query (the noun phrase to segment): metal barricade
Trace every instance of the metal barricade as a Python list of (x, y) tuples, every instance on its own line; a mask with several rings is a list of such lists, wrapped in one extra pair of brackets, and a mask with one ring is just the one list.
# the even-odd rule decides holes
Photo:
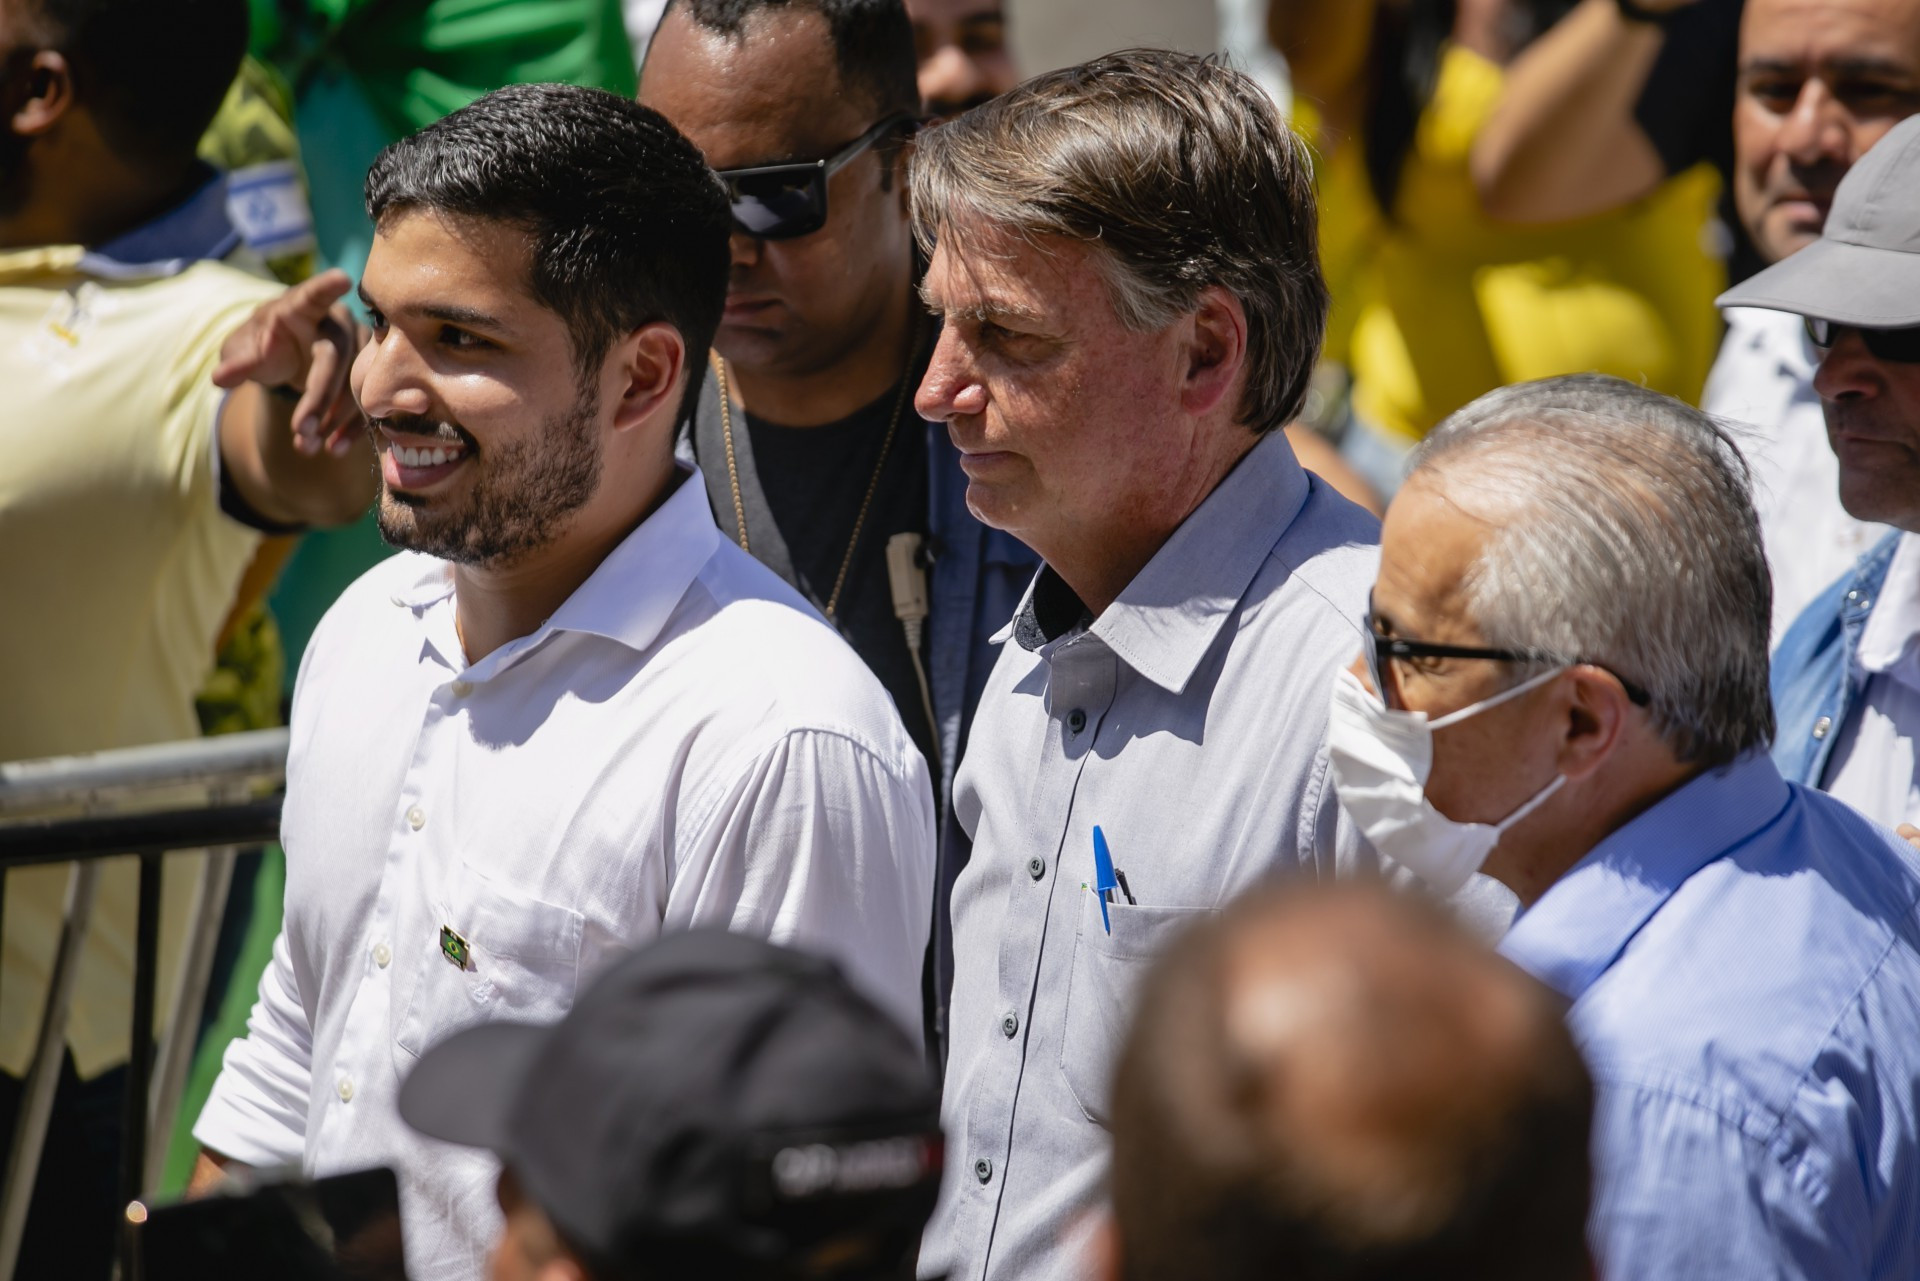
[[(142, 1197), (156, 1184), (191, 1060), (237, 850), (277, 839), (288, 737), (286, 730), (270, 730), (70, 757), (0, 764), (0, 922), (4, 921), (6, 870), (71, 861), (63, 925), (32, 1063), (26, 1078), (0, 1185), (0, 1279), (12, 1279), (62, 1064), (77, 965), (93, 909), (102, 859), (128, 855), (139, 857), (134, 986), (119, 1186), (122, 1205)], [(169, 996), (167, 1031), (157, 1046), (154, 1037), (163, 857), (169, 852), (208, 849), (185, 939), (186, 953)]]

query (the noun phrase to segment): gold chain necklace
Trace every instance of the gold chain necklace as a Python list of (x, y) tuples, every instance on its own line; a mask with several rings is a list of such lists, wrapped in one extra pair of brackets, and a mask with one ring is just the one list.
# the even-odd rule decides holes
[[(837, 606), (873, 499), (885, 467), (904, 407), (912, 390), (911, 373), (919, 354), (920, 330), (916, 323), (908, 364), (903, 374), (881, 449), (856, 518), (849, 541), (823, 612), (829, 622), (835, 621)], [(724, 362), (717, 353), (710, 351), (709, 360), (718, 385), (726, 461), (737, 528), (737, 540), (743, 551), (750, 551), (734, 442), (729, 383)]]

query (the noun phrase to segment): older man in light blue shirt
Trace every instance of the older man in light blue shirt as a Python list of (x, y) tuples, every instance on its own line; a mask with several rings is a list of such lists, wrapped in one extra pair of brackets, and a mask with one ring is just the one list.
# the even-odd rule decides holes
[(1358, 826), (1438, 883), (1478, 868), (1514, 889), (1523, 907), (1501, 950), (1569, 999), (1569, 1022), (1596, 1078), (1596, 1189), (1590, 1236), (1603, 1276), (1641, 1280), (1912, 1278), (1920, 1273), (1920, 867), (1906, 845), (1833, 798), (1784, 781), (1764, 751), (1774, 728), (1767, 687), (1768, 583), (1744, 465), (1720, 429), (1694, 409), (1616, 380), (1582, 376), (1502, 389), (1453, 416), (1424, 443), (1384, 527), (1366, 662), (1342, 677), (1330, 728), (1336, 791)]

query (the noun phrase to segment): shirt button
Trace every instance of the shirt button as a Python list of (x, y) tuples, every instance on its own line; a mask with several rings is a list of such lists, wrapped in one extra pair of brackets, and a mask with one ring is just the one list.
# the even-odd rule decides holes
[(983, 1157), (974, 1162), (974, 1172), (978, 1181), (983, 1184), (990, 1182), (993, 1171), (993, 1164), (991, 1160)]
[(410, 827), (417, 831), (423, 828), (426, 818), (424, 811), (420, 806), (416, 805), (409, 808), (406, 814), (406, 819)]
[(1000, 1025), (1004, 1036), (1008, 1038), (1014, 1037), (1018, 1031), (1019, 1021), (1016, 1013), (1010, 1012), (1003, 1017)]
[(372, 957), (378, 967), (386, 968), (391, 960), (391, 952), (388, 945), (383, 942), (375, 945), (372, 950)]
[(1823, 740), (1831, 729), (1832, 721), (1829, 716), (1822, 716), (1817, 719), (1812, 728), (1812, 736), (1817, 740)]
[(474, 687), (472, 683), (465, 681), (453, 681), (450, 686), (450, 691), (455, 697), (463, 698), (472, 693)]
[(1046, 861), (1041, 856), (1034, 856), (1027, 862), (1027, 869), (1031, 878), (1037, 881), (1044, 877), (1046, 869)]
[(1083, 731), (1086, 725), (1087, 718), (1083, 709), (1075, 708), (1069, 714), (1067, 720), (1068, 727), (1072, 733), (1077, 734)]
[(350, 1077), (342, 1077), (339, 1081), (337, 1087), (337, 1094), (343, 1102), (350, 1102), (354, 1094), (354, 1086)]

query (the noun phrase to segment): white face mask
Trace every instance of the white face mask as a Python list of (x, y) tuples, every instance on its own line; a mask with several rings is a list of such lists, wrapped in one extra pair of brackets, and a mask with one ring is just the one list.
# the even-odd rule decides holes
[(1497, 825), (1457, 822), (1438, 812), (1426, 797), (1425, 788), (1432, 767), (1432, 731), (1457, 723), (1536, 688), (1566, 670), (1562, 668), (1545, 673), (1483, 701), (1431, 721), (1424, 713), (1390, 709), (1349, 670), (1338, 673), (1330, 706), (1329, 746), (1337, 799), (1379, 853), (1414, 872), (1443, 896), (1457, 891), (1479, 870), (1504, 833), (1549, 799), (1567, 781), (1562, 774)]

